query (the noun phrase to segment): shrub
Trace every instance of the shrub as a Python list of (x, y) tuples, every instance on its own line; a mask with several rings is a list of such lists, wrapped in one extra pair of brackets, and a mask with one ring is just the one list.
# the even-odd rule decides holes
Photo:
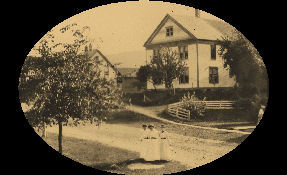
[(181, 100), (182, 104), (182, 108), (183, 108), (190, 111), (191, 118), (195, 118), (195, 119), (200, 117), (204, 116), (204, 115), (206, 111), (206, 103), (204, 102), (205, 98), (204, 100), (200, 100), (199, 98), (195, 96), (195, 93), (192, 94), (194, 95), (190, 95), (189, 91), (186, 95), (185, 93)]
[(252, 99), (250, 98), (241, 98), (236, 102), (235, 107), (239, 109), (243, 112), (244, 112), (245, 117), (247, 120), (256, 122), (258, 117), (258, 114), (260, 106), (260, 99), (258, 99), (256, 97)]
[(235, 109), (236, 108), (242, 109), (249, 110), (252, 104), (252, 103), (251, 99), (247, 98), (240, 98), (234, 105)]

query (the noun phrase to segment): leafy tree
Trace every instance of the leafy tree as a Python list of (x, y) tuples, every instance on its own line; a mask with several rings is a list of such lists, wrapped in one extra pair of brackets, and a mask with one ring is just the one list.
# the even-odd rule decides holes
[(59, 127), (59, 133), (58, 137), (59, 145), (59, 152), (62, 153), (62, 125), (67, 125), (69, 119), (73, 119), (73, 124), (76, 126), (80, 121), (93, 123), (93, 117), (104, 117), (110, 111), (120, 108), (122, 104), (121, 99), (121, 95), (116, 87), (114, 82), (101, 77), (100, 63), (90, 59), (89, 54), (81, 50), (90, 43), (87, 33), (88, 27), (79, 28), (75, 23), (61, 28), (58, 37), (62, 37), (66, 34), (71, 41), (63, 40), (65, 41), (58, 40), (54, 31), (49, 31), (34, 50), (38, 51), (39, 57), (27, 57), (21, 73), (19, 85), (20, 98), (21, 102), (26, 102), (33, 101), (33, 107), (25, 114), (30, 124), (34, 127), (38, 127), (44, 124), (52, 125), (57, 123)]
[(236, 81), (236, 88), (239, 98), (249, 99), (253, 115), (255, 115), (255, 112), (258, 113), (260, 103), (265, 105), (267, 103), (268, 89), (268, 77), (266, 68), (262, 59), (257, 51), (251, 43), (240, 33), (236, 33), (233, 38), (227, 37), (223, 38), (223, 41), (220, 42), (221, 46), (219, 53), (222, 57), (224, 61), (224, 67), (229, 67), (230, 75), (235, 77)]
[(141, 66), (136, 74), (137, 78), (140, 82), (145, 83), (147, 82), (150, 76), (150, 74), (151, 74), (149, 65), (143, 65), (145, 66)]
[(143, 65), (145, 66), (141, 66), (138, 71), (136, 75), (137, 75), (137, 79), (139, 80), (141, 88), (142, 87), (146, 87), (146, 83), (149, 82), (151, 82), (153, 85), (156, 92), (156, 85), (158, 85), (162, 83), (161, 77), (154, 73), (157, 73), (151, 69), (150, 65)]
[(161, 49), (160, 47), (158, 54), (152, 58), (150, 64), (149, 63), (150, 70), (150, 74), (149, 74), (152, 78), (152, 79), (155, 84), (159, 84), (164, 83), (166, 88), (171, 89), (173, 86), (173, 80), (180, 77), (184, 72), (185, 63), (180, 59), (179, 58), (178, 53), (170, 48), (166, 47), (162, 47)]

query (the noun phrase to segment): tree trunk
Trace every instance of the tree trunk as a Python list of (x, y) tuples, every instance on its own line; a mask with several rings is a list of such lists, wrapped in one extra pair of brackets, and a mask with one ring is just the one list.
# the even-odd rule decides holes
[(45, 138), (47, 137), (46, 130), (46, 126), (44, 122), (43, 121), (42, 128), (42, 137)]
[(59, 121), (58, 123), (59, 127), (58, 141), (59, 149), (59, 151), (62, 155), (62, 122)]
[(153, 84), (155, 92), (157, 93), (156, 85)]

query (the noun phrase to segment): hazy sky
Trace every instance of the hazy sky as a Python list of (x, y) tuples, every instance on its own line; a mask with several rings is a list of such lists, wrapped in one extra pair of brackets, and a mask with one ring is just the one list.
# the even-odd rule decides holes
[[(194, 16), (194, 9), (186, 6), (164, 2), (149, 2), (144, 0), (140, 2), (125, 2), (106, 5), (88, 10), (76, 15), (64, 21), (55, 27), (55, 29), (62, 27), (67, 24), (76, 23), (79, 25), (86, 25), (91, 27), (91, 34), (96, 40), (95, 45), (97, 44), (102, 52), (106, 55), (114, 54), (133, 51), (146, 50), (143, 46), (144, 43), (167, 13), (181, 15), (190, 15)], [(201, 18), (211, 18), (216, 20), (217, 18), (207, 13), (200, 11)]]

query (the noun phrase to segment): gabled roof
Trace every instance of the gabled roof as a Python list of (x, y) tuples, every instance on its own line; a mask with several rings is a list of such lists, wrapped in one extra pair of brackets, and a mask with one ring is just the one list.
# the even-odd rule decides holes
[(203, 19), (204, 21), (219, 31), (224, 35), (222, 36), (233, 36), (238, 32), (236, 28), (226, 22), (217, 20), (207, 19)]
[(148, 45), (153, 39), (163, 26), (167, 21), (169, 19), (170, 19), (176, 24), (183, 30), (192, 38), (196, 39), (196, 37), (185, 28), (178, 22), (168, 14), (167, 14), (156, 28), (145, 43), (144, 46)]
[(120, 73), (123, 77), (136, 77), (136, 74), (139, 69), (140, 68), (118, 68), (118, 69)]
[(220, 30), (226, 28), (227, 25), (230, 29), (232, 26), (226, 23), (220, 21), (218, 22), (212, 22), (216, 20), (205, 20), (205, 19), (193, 16), (187, 16), (171, 15), (167, 14), (148, 39), (145, 43), (144, 46), (148, 45), (153, 39), (160, 30), (167, 20), (170, 19), (184, 31), (193, 39), (211, 40), (215, 40), (220, 39), (226, 34)]
[[(99, 53), (100, 56), (112, 67), (114, 71), (118, 74), (120, 73), (118, 69), (107, 59), (108, 58), (104, 56), (98, 49), (93, 49), (95, 50), (89, 51), (85, 54), (88, 54), (88, 57), (93, 58), (94, 58), (96, 53)], [(28, 54), (27, 58), (41, 58), (37, 56), (29, 56)]]
[(96, 53), (97, 53), (110, 65), (117, 74), (119, 74), (120, 73), (118, 69), (107, 59), (108, 58), (104, 56), (98, 49), (93, 49), (95, 50), (90, 51), (87, 53), (89, 57), (94, 58)]

